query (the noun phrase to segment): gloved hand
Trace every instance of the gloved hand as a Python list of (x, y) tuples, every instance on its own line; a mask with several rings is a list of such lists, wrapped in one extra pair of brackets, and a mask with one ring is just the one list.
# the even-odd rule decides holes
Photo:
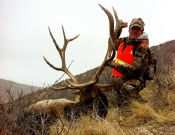
[(113, 61), (109, 61), (107, 64), (107, 66), (109, 66), (113, 68), (115, 67), (115, 62)]
[(127, 22), (123, 22), (120, 27), (120, 28), (119, 32), (118, 32), (116, 37), (119, 38), (122, 32), (122, 29), (128, 27), (128, 23)]
[(123, 22), (121, 25), (120, 29), (121, 27), (121, 29), (124, 28), (128, 27), (128, 23), (127, 22)]

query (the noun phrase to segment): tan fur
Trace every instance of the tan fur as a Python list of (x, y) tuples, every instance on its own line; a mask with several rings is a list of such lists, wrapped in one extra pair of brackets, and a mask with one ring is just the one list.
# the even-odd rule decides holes
[(77, 102), (75, 102), (70, 100), (64, 99), (54, 99), (56, 100), (48, 99), (50, 100), (46, 100), (40, 101), (36, 103), (29, 106), (26, 110), (27, 113), (39, 113), (52, 112), (56, 114), (57, 115), (63, 115), (64, 107), (70, 104), (73, 104)]

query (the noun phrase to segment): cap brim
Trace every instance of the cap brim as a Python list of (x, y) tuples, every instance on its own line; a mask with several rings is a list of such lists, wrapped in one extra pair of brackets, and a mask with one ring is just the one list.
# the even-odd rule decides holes
[(141, 28), (142, 31), (142, 27), (138, 24), (134, 24), (129, 27), (131, 28), (135, 26), (137, 26)]

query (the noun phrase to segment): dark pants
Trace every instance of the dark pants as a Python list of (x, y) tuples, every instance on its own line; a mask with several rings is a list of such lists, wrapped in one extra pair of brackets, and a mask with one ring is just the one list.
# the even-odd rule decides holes
[(141, 80), (137, 79), (128, 79), (125, 77), (124, 76), (120, 77), (114, 77), (114, 75), (111, 79), (111, 84), (112, 82), (114, 84), (114, 88), (117, 93), (118, 97), (117, 95), (117, 99), (118, 107), (120, 108), (129, 104), (131, 100), (140, 100), (138, 101), (142, 100), (142, 99), (139, 93), (144, 87), (144, 84)]

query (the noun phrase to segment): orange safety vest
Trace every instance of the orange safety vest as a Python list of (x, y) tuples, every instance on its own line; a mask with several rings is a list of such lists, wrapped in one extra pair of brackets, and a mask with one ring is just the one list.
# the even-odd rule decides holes
[[(115, 62), (116, 65), (122, 65), (126, 67), (128, 66), (131, 67), (133, 66), (133, 58), (134, 60), (133, 49), (134, 45), (130, 44), (132, 45), (125, 46), (127, 47), (125, 49), (124, 46), (124, 38), (121, 38), (120, 41), (121, 42), (118, 48), (116, 57)], [(117, 70), (115, 69), (112, 70), (112, 75), (115, 76), (119, 77), (121, 76), (125, 76)], [(148, 45), (148, 42), (145, 41), (141, 43), (138, 47), (142, 46), (143, 45)], [(124, 48), (124, 50), (122, 49)]]

